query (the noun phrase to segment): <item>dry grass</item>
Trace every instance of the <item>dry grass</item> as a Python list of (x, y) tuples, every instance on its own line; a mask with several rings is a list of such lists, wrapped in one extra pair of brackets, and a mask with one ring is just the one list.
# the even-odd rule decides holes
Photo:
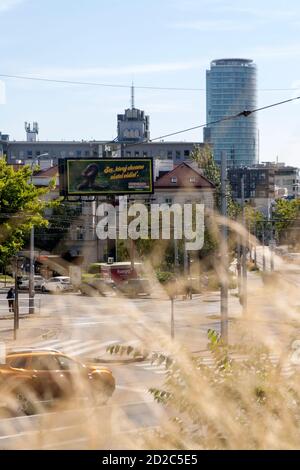
[[(166, 373), (164, 383), (157, 387), (153, 386), (149, 393), (159, 404), (160, 418), (156, 429), (138, 429), (117, 403), (95, 409), (91, 404), (74, 410), (73, 402), (60, 403), (49, 412), (39, 415), (34, 419), (25, 417), (0, 421), (1, 435), (16, 435), (13, 448), (61, 448), (78, 448), (177, 449), (300, 449), (300, 382), (297, 368), (291, 370), (287, 368), (292, 342), (300, 337), (299, 304), (299, 289), (285, 279), (284, 275), (278, 275), (264, 284), (260, 280), (250, 285), (248, 300), (248, 310), (244, 316), (238, 315), (230, 325), (230, 345), (226, 347), (216, 333), (210, 332), (208, 353), (212, 361), (208, 366), (202, 356), (190, 353), (186, 344), (170, 340), (169, 330), (160, 323), (145, 324), (142, 331), (135, 327), (141, 314), (138, 304), (121, 298), (112, 300), (115, 311), (124, 312), (124, 304), (129, 325), (123, 330), (124, 342), (133, 338), (138, 339), (143, 346), (141, 351), (130, 348), (127, 352), (132, 356), (142, 354), (157, 363), (166, 364)], [(148, 261), (148, 276), (156, 286), (156, 292), (166, 297), (157, 281), (153, 267)], [(244, 229), (235, 223), (230, 228), (248, 242), (249, 238)], [(153, 300), (154, 308), (161, 308), (163, 300)], [(68, 327), (68, 319), (62, 315), (61, 325)], [(153, 350), (163, 351), (163, 354), (151, 355)], [(223, 271), (216, 265), (216, 271), (221, 277)], [(275, 363), (269, 357), (275, 354), (278, 359)], [(57, 308), (65, 308), (58, 298)], [(74, 309), (80, 308), (74, 302)], [(197, 269), (201, 272), (201, 262)], [(111, 349), (119, 354), (120, 350)], [(249, 243), (255, 243), (252, 237)], [(216, 258), (216, 264), (221, 262)]]

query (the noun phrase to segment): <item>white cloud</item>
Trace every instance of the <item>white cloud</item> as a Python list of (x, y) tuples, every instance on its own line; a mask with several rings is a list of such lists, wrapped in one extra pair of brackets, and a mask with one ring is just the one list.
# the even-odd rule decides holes
[(7, 11), (14, 8), (15, 7), (21, 3), (22, 3), (26, 0), (0, 0), (0, 13), (3, 12)]
[(223, 5), (224, 1), (225, 0), (201, 0), (201, 2), (198, 1), (200, 0), (170, 0), (170, 7), (176, 10), (178, 10), (182, 12), (189, 12), (197, 10), (198, 11), (203, 11), (204, 6), (205, 8), (210, 7), (215, 5), (220, 6), (218, 5)]
[(28, 71), (27, 74), (37, 76), (40, 78), (46, 78), (66, 80), (77, 80), (96, 79), (102, 77), (113, 77), (126, 76), (131, 78), (137, 75), (142, 75), (169, 72), (190, 70), (193, 69), (199, 69), (207, 64), (207, 59), (203, 60), (195, 60), (179, 62), (168, 62), (144, 64), (139, 64), (117, 67), (94, 67), (90, 68), (86, 67), (76, 68), (64, 68), (54, 67)]
[(176, 23), (170, 24), (171, 29), (172, 28), (186, 30), (197, 30), (206, 32), (235, 31), (248, 31), (253, 29), (253, 24), (243, 24), (235, 21), (229, 20), (197, 20), (195, 21), (178, 22)]
[(250, 53), (252, 57), (258, 58), (269, 59), (283, 59), (288, 58), (299, 57), (300, 53), (300, 44), (291, 43), (293, 44), (289, 44), (282, 46), (273, 45), (260, 46), (256, 48), (252, 49), (251, 53)]
[(233, 14), (244, 14), (249, 20), (249, 16), (255, 17), (260, 19), (264, 22), (268, 22), (278, 20), (282, 21), (288, 19), (292, 19), (299, 15), (299, 10), (289, 9), (281, 9), (271, 8), (267, 9), (251, 7), (247, 7), (232, 5), (224, 5), (218, 7), (218, 11), (222, 10), (221, 11)]

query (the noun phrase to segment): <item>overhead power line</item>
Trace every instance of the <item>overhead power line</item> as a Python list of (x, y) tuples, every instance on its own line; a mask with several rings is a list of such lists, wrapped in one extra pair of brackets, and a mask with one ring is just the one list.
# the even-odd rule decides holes
[(211, 126), (217, 124), (227, 121), (233, 120), (242, 117), (247, 117), (254, 113), (284, 104), (295, 101), (300, 99), (300, 95), (296, 97), (292, 98), (260, 107), (261, 108), (256, 108), (252, 110), (244, 110), (236, 114), (224, 117), (218, 120), (212, 121), (208, 123), (197, 125), (192, 127), (177, 131), (154, 138), (147, 141), (147, 140), (140, 142), (125, 144), (126, 148), (133, 146), (139, 145), (143, 143), (157, 141), (155, 140), (160, 140), (176, 135), (198, 129)]
[[(96, 82), (92, 82), (69, 80), (57, 79), (45, 78), (33, 76), (16, 75), (4, 74), (0, 74), (0, 77), (13, 79), (34, 81), (50, 83), (65, 84), (73, 85), (90, 86), (102, 87), (117, 88), (131, 88), (132, 84), (125, 85), (125, 84), (102, 83)], [(203, 88), (183, 87), (173, 87), (151, 86), (141, 86), (135, 85), (136, 89), (154, 90), (179, 91), (199, 91), (203, 92), (207, 89)], [(262, 88), (258, 91), (294, 91), (298, 88)]]

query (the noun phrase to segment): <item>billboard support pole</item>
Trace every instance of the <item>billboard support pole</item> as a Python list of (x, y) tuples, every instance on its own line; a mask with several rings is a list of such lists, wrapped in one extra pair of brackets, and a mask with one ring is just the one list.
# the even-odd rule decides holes
[(134, 269), (135, 253), (135, 248), (134, 241), (131, 237), (130, 240), (130, 256), (131, 264), (131, 268)]

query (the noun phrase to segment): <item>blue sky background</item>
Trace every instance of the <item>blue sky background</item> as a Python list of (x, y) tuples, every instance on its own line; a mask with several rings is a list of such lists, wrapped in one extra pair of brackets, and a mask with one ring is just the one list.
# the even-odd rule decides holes
[[(282, 1), (270, 0), (246, 2), (230, 0), (139, 0), (0, 0), (0, 73), (38, 76), (48, 78), (130, 85), (133, 79), (136, 86), (148, 86), (205, 88), (205, 71), (211, 60), (224, 57), (242, 57), (255, 59), (258, 69), (258, 105), (261, 106), (300, 94), (300, 4), (295, 0)], [(43, 83), (6, 79), (0, 86), (0, 131), (10, 134), (13, 139), (25, 138), (24, 121), (38, 121), (40, 126), (39, 139), (110, 139), (116, 137), (116, 114), (122, 112), (130, 104), (130, 89), (124, 89)], [(205, 91), (153, 91), (136, 89), (136, 105), (150, 114), (151, 138), (205, 122)], [(280, 161), (299, 165), (300, 119), (300, 102), (261, 112), (258, 120), (260, 132), (260, 161), (274, 161), (278, 155)], [(182, 134), (182, 139), (202, 141), (202, 130)], [(264, 91), (273, 88), (288, 89), (279, 91)]]

